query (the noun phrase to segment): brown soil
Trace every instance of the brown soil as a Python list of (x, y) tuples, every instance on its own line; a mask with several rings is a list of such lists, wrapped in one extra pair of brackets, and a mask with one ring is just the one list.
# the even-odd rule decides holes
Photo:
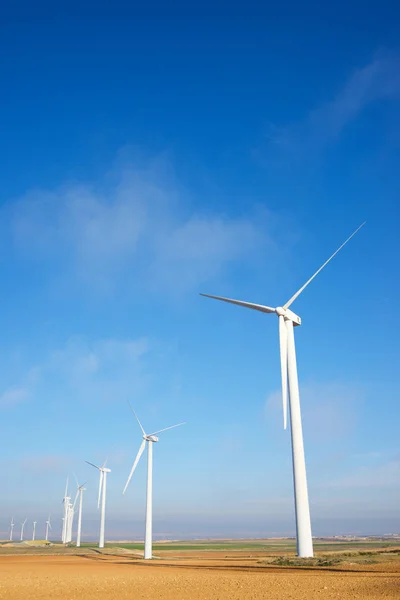
[(311, 600), (317, 599), (332, 600), (351, 600), (400, 599), (400, 560), (384, 561), (374, 564), (362, 564), (342, 563), (338, 566), (327, 568), (281, 567), (265, 564), (257, 557), (252, 558), (226, 557), (223, 552), (195, 558), (167, 558), (147, 562), (123, 555), (114, 555), (89, 552), (80, 556), (25, 555), (21, 556), (9, 555), (0, 556), (0, 600), (7, 600), (115, 600), (152, 599), (179, 600)]

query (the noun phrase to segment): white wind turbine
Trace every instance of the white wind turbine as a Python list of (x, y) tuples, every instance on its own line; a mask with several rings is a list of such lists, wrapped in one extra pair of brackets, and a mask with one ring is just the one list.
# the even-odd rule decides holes
[(79, 496), (78, 522), (76, 547), (80, 547), (81, 543), (81, 534), (82, 514), (83, 496), (83, 492), (87, 490), (84, 487), (85, 484), (79, 485), (78, 481), (75, 476), (77, 487), (77, 491), (74, 503), (74, 507)]
[(155, 435), (168, 430), (182, 425), (186, 423), (180, 423), (157, 431), (147, 435), (131, 405), (131, 409), (138, 423), (143, 435), (143, 440), (135, 460), (122, 494), (124, 494), (140, 459), (145, 449), (146, 441), (148, 445), (147, 482), (146, 507), (146, 524), (145, 535), (144, 558), (147, 559), (152, 559), (152, 489), (153, 451), (153, 443), (159, 441), (158, 437)]
[(37, 521), (34, 521), (33, 524), (33, 528), (32, 541), (34, 541), (35, 540), (36, 528)]
[(105, 467), (107, 461), (100, 467), (88, 461), (84, 461), (88, 464), (92, 466), (98, 470), (100, 475), (99, 485), (98, 500), (98, 508), (100, 508), (101, 503), (100, 527), (99, 544), (100, 549), (104, 547), (105, 525), (105, 516), (106, 494), (106, 481), (107, 473), (111, 472), (111, 470)]
[(68, 532), (69, 518), (69, 509), (71, 497), (68, 494), (68, 487), (69, 479), (67, 476), (65, 492), (62, 502), (64, 505), (64, 515), (62, 519), (63, 523), (62, 532), (62, 542), (67, 543)]
[(25, 518), (25, 519), (21, 524), (21, 530), (20, 541), (23, 541), (23, 538), (24, 528), (27, 521), (27, 518)]
[(12, 517), (10, 525), (10, 534), (9, 541), (13, 541), (13, 532), (15, 523), (14, 522), (13, 517)]
[(289, 400), (292, 447), (293, 473), (295, 502), (297, 545), (297, 552), (300, 557), (313, 557), (313, 549), (305, 461), (300, 404), (299, 389), (293, 326), (301, 325), (301, 318), (288, 309), (292, 304), (311, 282), (343, 247), (359, 230), (366, 223), (362, 223), (350, 236), (312, 276), (282, 307), (273, 308), (268, 306), (205, 294), (200, 295), (238, 305), (265, 313), (275, 313), (279, 319), (280, 354), (284, 427), (286, 430), (287, 418), (288, 386), (289, 388)]
[(45, 540), (48, 541), (49, 534), (49, 530), (51, 530), (51, 525), (50, 516), (49, 514), (48, 520), (46, 522), (46, 527)]
[(69, 544), (72, 540), (72, 531), (74, 515), (74, 507), (75, 505), (70, 502), (68, 504), (67, 519), (66, 538), (65, 542)]

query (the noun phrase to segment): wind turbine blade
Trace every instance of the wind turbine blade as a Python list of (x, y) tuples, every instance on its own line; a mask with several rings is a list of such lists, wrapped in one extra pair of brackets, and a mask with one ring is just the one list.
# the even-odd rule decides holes
[(67, 477), (66, 484), (65, 492), (64, 496), (65, 498), (68, 494), (68, 489), (69, 477)]
[(365, 224), (365, 222), (363, 222), (346, 240), (328, 259), (312, 276), (289, 300), (283, 307), (285, 309), (289, 308), (289, 307), (297, 298), (310, 283), (336, 255), (350, 240)]
[(78, 498), (79, 492), (79, 487), (78, 490), (77, 490), (73, 505), (73, 507), (74, 509)]
[(79, 487), (79, 483), (75, 473), (73, 471), (73, 475), (76, 482), (77, 487)]
[(150, 436), (155, 435), (173, 428), (186, 424), (186, 422), (182, 422), (172, 426), (165, 428), (161, 430), (156, 431), (151, 434), (149, 434)]
[(104, 475), (104, 473), (101, 469), (100, 472), (99, 488), (98, 495), (98, 508), (100, 507), (100, 503), (102, 487), (103, 483)]
[(281, 371), (282, 387), (283, 416), (284, 428), (286, 431), (287, 423), (287, 380), (288, 376), (287, 367), (287, 331), (285, 323), (285, 320), (283, 316), (279, 316), (279, 330), (280, 352)]
[(143, 440), (136, 457), (131, 470), (125, 486), (123, 491), (123, 495), (124, 494), (128, 486), (134, 472), (143, 452), (145, 448), (146, 440)]
[(133, 407), (129, 401), (128, 399), (128, 402), (129, 406), (135, 417), (138, 423), (143, 434), (144, 435), (146, 435), (146, 433), (134, 409), (133, 408)]
[(262, 305), (233, 299), (206, 294), (200, 293), (200, 295), (209, 298), (215, 299), (229, 303), (256, 310), (266, 313), (276, 313), (275, 309), (267, 306)]
[(101, 468), (96, 465), (88, 461), (85, 461), (86, 463), (90, 465), (99, 470), (101, 470), (99, 469)]

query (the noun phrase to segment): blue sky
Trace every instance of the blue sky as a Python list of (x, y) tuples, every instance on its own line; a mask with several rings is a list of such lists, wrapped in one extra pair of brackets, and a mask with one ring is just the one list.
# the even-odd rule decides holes
[(363, 220), (368, 223), (292, 306), (304, 321), (296, 334), (313, 530), (316, 535), (350, 532), (381, 533), (399, 530), (400, 452), (398, 441), (398, 322), (390, 308), (398, 305), (400, 100), (400, 50), (397, 38), (398, 9), (390, 2), (379, 2), (360, 12), (361, 3), (320, 8), (314, 3), (270, 8), (256, 4), (189, 7), (153, 5), (140, 9), (113, 3), (112, 7), (60, 8), (44, 4), (4, 10), (1, 28), (1, 247), (0, 269), (2, 282), (0, 396), (3, 483), (7, 491), (1, 500), (0, 535), (5, 535), (10, 517), (41, 521), (52, 512), (55, 530), (61, 526), (61, 500), (67, 473), (88, 481), (85, 500), (86, 536), (97, 534), (96, 473), (83, 462), (110, 460), (107, 536), (139, 537), (143, 534), (145, 463), (141, 464), (125, 497), (121, 492), (140, 443), (140, 432), (125, 402), (132, 401), (146, 429), (155, 430), (185, 419), (186, 426), (164, 434), (155, 450), (154, 529), (157, 537), (294, 534), (290, 438), (283, 430), (279, 394), (277, 319), (201, 298), (199, 292), (226, 295), (275, 306), (284, 303)]

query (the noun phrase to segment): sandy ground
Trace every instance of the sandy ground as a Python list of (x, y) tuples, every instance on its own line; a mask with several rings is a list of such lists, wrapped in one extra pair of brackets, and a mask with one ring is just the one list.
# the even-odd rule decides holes
[(0, 600), (75, 600), (80, 599), (123, 600), (128, 599), (203, 600), (266, 600), (361, 599), (365, 600), (382, 599), (400, 600), (400, 562), (385, 562), (374, 565), (343, 565), (325, 570), (284, 567), (263, 566), (250, 560), (226, 559), (189, 560), (175, 559), (153, 561), (149, 563), (122, 556), (87, 555), (83, 556), (0, 556)]

